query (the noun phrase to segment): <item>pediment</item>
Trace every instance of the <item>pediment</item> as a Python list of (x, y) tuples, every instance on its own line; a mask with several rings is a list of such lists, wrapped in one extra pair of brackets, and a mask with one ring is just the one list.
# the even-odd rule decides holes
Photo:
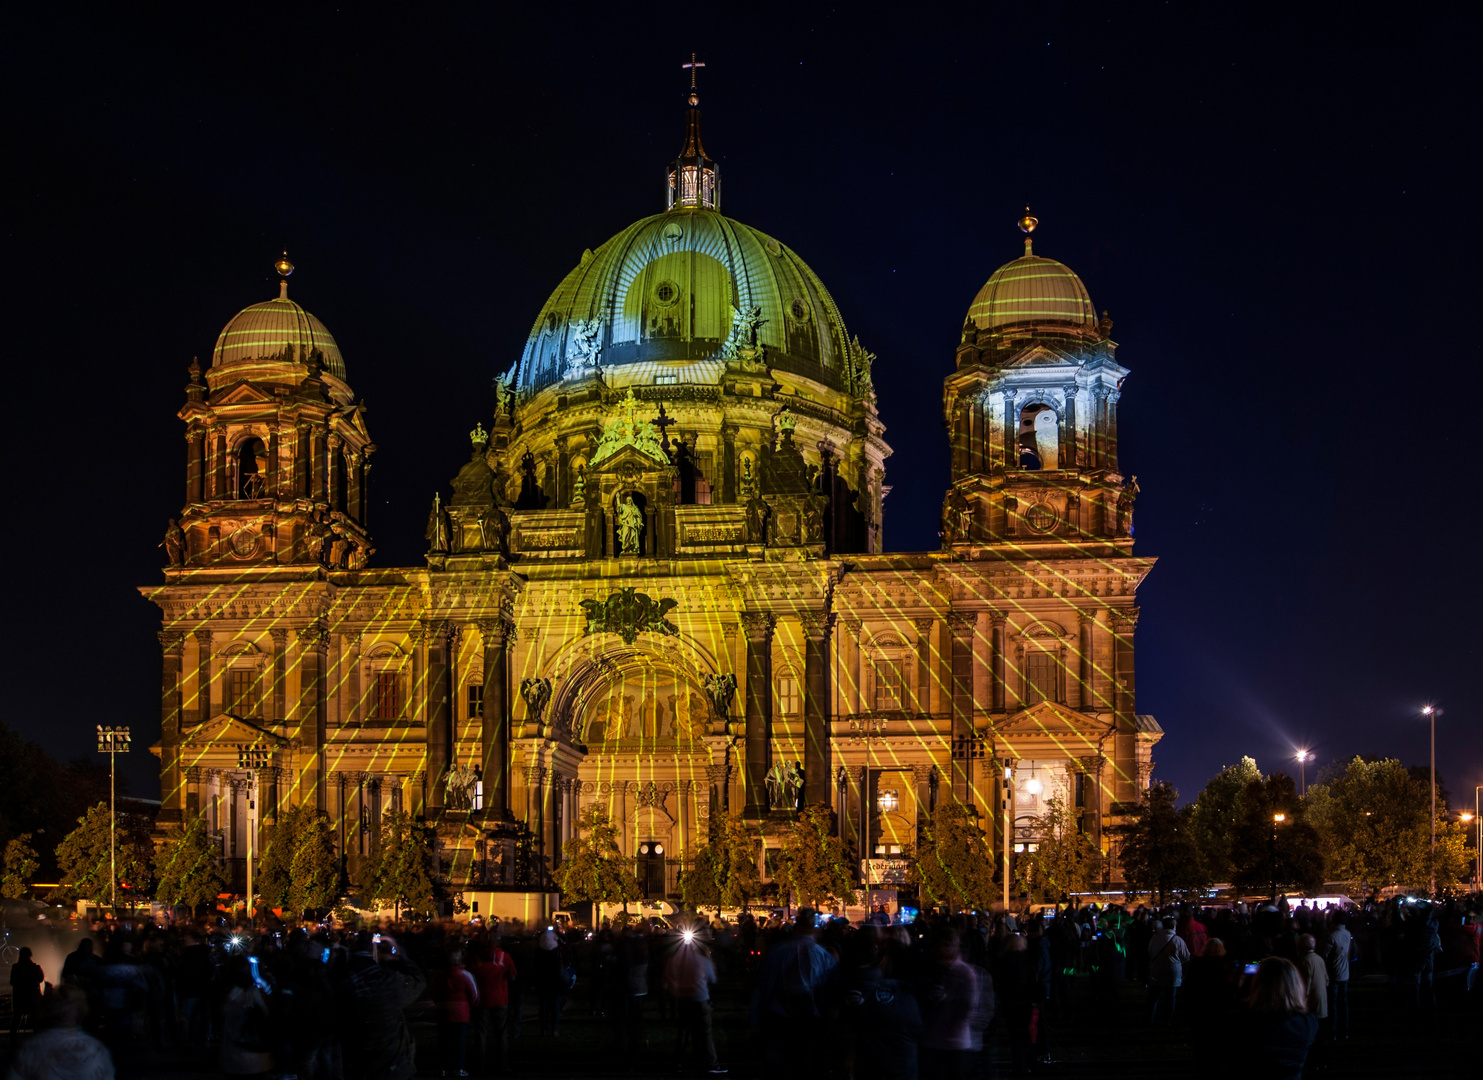
[(1056, 744), (1064, 744), (1068, 752), (1083, 753), (1089, 745), (1094, 748), (1113, 733), (1114, 725), (1111, 720), (1074, 710), (1055, 702), (1045, 701), (1009, 716), (994, 727), (995, 738), (1012, 745), (1018, 741), (1047, 740)]
[(276, 399), (271, 392), (247, 380), (243, 380), (229, 388), (212, 395), (211, 402), (213, 407), (232, 405), (262, 403), (271, 403)]
[(1004, 363), (1003, 368), (1014, 368), (1054, 366), (1079, 366), (1079, 362), (1073, 358), (1056, 350), (1043, 345), (1035, 345), (1026, 349)]
[(630, 467), (639, 473), (668, 472), (675, 467), (668, 462), (657, 459), (642, 451), (635, 445), (629, 444), (622, 446), (600, 461), (589, 462), (585, 474), (590, 477), (601, 474), (622, 473), (626, 468)]
[(278, 748), (289, 747), (289, 740), (251, 722), (223, 712), (187, 732), (182, 739), (182, 747), (205, 747), (221, 744), (232, 746), (239, 744)]

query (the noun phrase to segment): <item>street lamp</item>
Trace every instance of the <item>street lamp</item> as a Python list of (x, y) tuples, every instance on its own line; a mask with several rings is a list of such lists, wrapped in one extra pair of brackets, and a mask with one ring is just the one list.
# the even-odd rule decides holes
[(116, 896), (117, 884), (116, 859), (116, 754), (129, 752), (131, 736), (129, 727), (106, 727), (97, 724), (97, 752), (110, 754), (110, 836), (111, 906), (116, 916)]
[(250, 922), (253, 918), (253, 899), (255, 812), (255, 798), (257, 783), (257, 769), (268, 767), (272, 750), (250, 744), (238, 744), (239, 769), (248, 771), (246, 836), (247, 840), (245, 910)]
[(1285, 822), (1285, 813), (1274, 813), (1272, 820), (1273, 821), (1269, 843), (1269, 868), (1271, 880), (1271, 899), (1275, 904), (1277, 889), (1275, 859), (1275, 849), (1278, 824)]
[(1430, 742), (1431, 798), (1431, 822), (1430, 857), (1431, 867), (1430, 886), (1431, 894), (1435, 897), (1436, 890), (1435, 859), (1436, 788), (1435, 765), (1435, 720), (1444, 713), (1442, 709), (1429, 705), (1422, 708), (1422, 713), (1429, 717), (1431, 733)]
[(1475, 805), (1474, 818), (1477, 829), (1475, 847), (1475, 853), (1477, 861), (1477, 878), (1480, 886), (1483, 886), (1483, 813), (1480, 813), (1480, 791), (1483, 791), (1483, 785), (1475, 785)]
[(1299, 749), (1295, 755), (1295, 760), (1300, 764), (1300, 777), (1301, 793), (1305, 798), (1306, 792), (1305, 767), (1306, 761), (1312, 759), (1314, 756), (1311, 751), (1304, 749)]

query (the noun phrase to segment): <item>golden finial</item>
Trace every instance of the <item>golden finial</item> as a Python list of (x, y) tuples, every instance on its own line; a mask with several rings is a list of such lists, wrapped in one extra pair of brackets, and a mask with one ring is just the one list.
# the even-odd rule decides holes
[(274, 264), (276, 270), (281, 277), (286, 279), (294, 272), (294, 266), (288, 257), (285, 250), (282, 255)]
[(1038, 219), (1033, 216), (1030, 212), (1030, 208), (1026, 206), (1023, 216), (1018, 220), (1017, 224), (1021, 231), (1028, 235), (1034, 231), (1038, 224)]

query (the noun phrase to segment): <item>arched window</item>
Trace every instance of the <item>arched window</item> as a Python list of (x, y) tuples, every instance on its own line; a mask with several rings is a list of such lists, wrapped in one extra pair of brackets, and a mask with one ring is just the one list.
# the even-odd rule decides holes
[(1059, 434), (1059, 424), (1055, 411), (1048, 405), (1037, 403), (1025, 407), (1020, 414), (1018, 442), (1020, 468), (1031, 470), (1053, 470), (1058, 468)]
[(1035, 648), (1026, 655), (1024, 672), (1025, 692), (1024, 703), (1026, 707), (1045, 701), (1060, 701), (1059, 677), (1060, 667), (1057, 656), (1053, 653)]
[(261, 439), (247, 438), (239, 445), (237, 456), (237, 477), (238, 483), (237, 498), (242, 499), (257, 499), (265, 496), (268, 469), (267, 448)]

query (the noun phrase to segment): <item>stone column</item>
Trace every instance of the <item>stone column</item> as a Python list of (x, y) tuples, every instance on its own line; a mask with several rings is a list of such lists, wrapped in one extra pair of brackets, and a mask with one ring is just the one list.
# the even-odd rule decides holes
[(264, 478), (264, 493), (267, 498), (276, 500), (279, 489), (279, 453), (280, 449), (278, 428), (274, 426), (269, 428), (267, 474)]
[(912, 769), (916, 816), (916, 825), (919, 837), (922, 827), (930, 820), (931, 800), (930, 788), (931, 784), (932, 764), (913, 764)]
[(974, 704), (972, 695), (973, 647), (976, 618), (971, 614), (949, 612), (947, 621), (951, 637), (951, 660), (952, 708), (951, 735), (953, 750), (952, 759), (952, 786), (955, 793), (963, 803), (971, 803), (972, 779), (972, 758), (968, 751), (974, 732)]
[(863, 632), (863, 622), (859, 619), (847, 619), (843, 621), (847, 632), (845, 643), (847, 654), (845, 661), (847, 676), (845, 712), (850, 715), (857, 715), (863, 711), (861, 659), (861, 636)]
[(1085, 778), (1083, 783), (1084, 799), (1084, 831), (1096, 846), (1101, 850), (1103, 806), (1104, 802), (1102, 788), (1103, 758), (1099, 755), (1079, 759), (1079, 767)]
[(725, 504), (734, 504), (736, 500), (736, 476), (737, 470), (736, 443), (737, 429), (729, 425), (723, 425), (721, 432), (722, 441), (720, 478), (721, 482), (720, 501)]
[(915, 696), (917, 715), (930, 715), (931, 711), (932, 640), (931, 635), (936, 620), (931, 617), (913, 619), (917, 633), (916, 650), (917, 672)]
[(427, 758), (427, 805), (434, 810), (443, 810), (445, 790), (444, 782), (451, 758), (453, 734), (450, 701), (449, 673), (450, 625), (442, 620), (424, 620), (421, 629), (427, 653), (425, 686)]
[(1018, 444), (1019, 416), (1016, 407), (1016, 395), (1013, 389), (1002, 389), (1004, 411), (1003, 426), (1003, 463), (1005, 468), (1010, 469), (1017, 468), (1019, 463)]
[(287, 642), (289, 632), (283, 627), (275, 627), (268, 630), (272, 645), (272, 660), (271, 693), (268, 697), (271, 702), (271, 714), (269, 718), (271, 722), (282, 724), (287, 721), (286, 702)]
[(1134, 635), (1137, 618), (1137, 608), (1110, 609), (1109, 628), (1112, 634), (1112, 696), (1116, 727), (1114, 736), (1116, 773), (1114, 797), (1122, 802), (1138, 798), (1138, 790), (1134, 779), (1137, 760), (1136, 743), (1136, 704), (1134, 666)]
[(179, 753), (182, 723), (182, 677), (185, 634), (179, 631), (163, 630), (157, 633), (162, 652), (161, 704), (162, 740), (162, 774), (161, 778), (162, 806), (161, 818), (167, 821), (179, 821), (184, 800)]
[(1093, 675), (1092, 635), (1095, 618), (1094, 614), (1086, 611), (1078, 611), (1077, 670), (1075, 681), (1076, 686), (1075, 701), (1070, 707), (1088, 711), (1097, 707), (1092, 683)]
[(986, 471), (984, 460), (985, 440), (985, 425), (983, 412), (979, 400), (975, 399), (968, 402), (969, 431), (968, 472), (981, 473)]
[(363, 459), (360, 453), (352, 450), (345, 453), (347, 486), (345, 513), (358, 522), (361, 520), (362, 503), (361, 490), (362, 477), (361, 472)]
[(745, 770), (746, 808), (747, 814), (761, 814), (769, 808), (764, 780), (770, 766), (772, 701), (771, 688), (771, 652), (775, 618), (772, 614), (748, 612), (740, 615), (747, 645), (745, 719)]
[(213, 634), (209, 628), (202, 627), (192, 632), (197, 645), (197, 682), (195, 723), (202, 723), (211, 717), (211, 658)]
[(206, 442), (204, 429), (194, 425), (187, 434), (188, 451), (187, 466), (186, 503), (192, 505), (199, 504), (205, 501)]
[(556, 477), (554, 497), (551, 506), (557, 509), (565, 509), (569, 506), (571, 487), (569, 436), (562, 435), (557, 437), (555, 441), (557, 455), (556, 460)]
[(1107, 450), (1107, 405), (1108, 391), (1105, 387), (1097, 386), (1093, 392), (1093, 412), (1092, 417), (1093, 439), (1093, 459), (1092, 464), (1094, 468), (1106, 468), (1108, 459)]
[(311, 432), (312, 455), (311, 468), (311, 497), (313, 501), (327, 503), (329, 496), (329, 479), (327, 437), (325, 431), (316, 429)]
[(1005, 655), (1007, 614), (1000, 611), (990, 611), (991, 654), (990, 658), (992, 711), (998, 713), (1006, 712), (1006, 686)]
[(325, 656), (328, 644), (328, 632), (316, 623), (298, 629), (301, 679), (296, 737), (301, 745), (313, 747), (311, 762), (301, 781), (312, 784), (316, 808), (322, 811), (327, 808), (325, 785), (328, 774), (326, 756), (326, 691), (324, 675)]
[[(344, 678), (347, 705), (344, 712), (344, 721), (355, 726), (361, 724), (364, 719), (364, 696), (362, 687), (361, 654), (361, 632), (347, 632), (342, 638), (346, 669)], [(414, 669), (414, 687), (416, 684), (416, 673)]]
[(1076, 386), (1072, 384), (1063, 390), (1065, 401), (1060, 428), (1060, 468), (1071, 469), (1081, 464), (1079, 450), (1076, 415)]
[(226, 436), (223, 428), (217, 426), (214, 430), (214, 451), (212, 463), (213, 482), (212, 487), (212, 498), (222, 500), (229, 498), (227, 487), (227, 459)]
[(337, 434), (331, 433), (325, 437), (325, 449), (323, 463), (325, 478), (324, 486), (326, 502), (332, 510), (345, 511), (345, 493), (341, 486), (340, 471), (336, 466), (341, 457), (342, 438)]
[(1118, 445), (1117, 406), (1121, 394), (1110, 392), (1107, 399), (1107, 419), (1106, 423), (1107, 433), (1106, 441), (1107, 447), (1107, 466), (1114, 471), (1120, 471)]
[(825, 612), (806, 612), (799, 617), (805, 641), (804, 690), (804, 744), (805, 806), (828, 805), (830, 797), (829, 789), (831, 773), (830, 716), (827, 680), (828, 647), (833, 615)]
[(481, 737), (482, 770), (485, 814), (499, 821), (507, 816), (510, 793), (510, 751), (509, 746), (511, 714), (508, 680), (508, 650), (514, 629), (514, 625), (502, 616), (498, 618), (481, 620), (477, 624), (483, 639), (483, 683)]

